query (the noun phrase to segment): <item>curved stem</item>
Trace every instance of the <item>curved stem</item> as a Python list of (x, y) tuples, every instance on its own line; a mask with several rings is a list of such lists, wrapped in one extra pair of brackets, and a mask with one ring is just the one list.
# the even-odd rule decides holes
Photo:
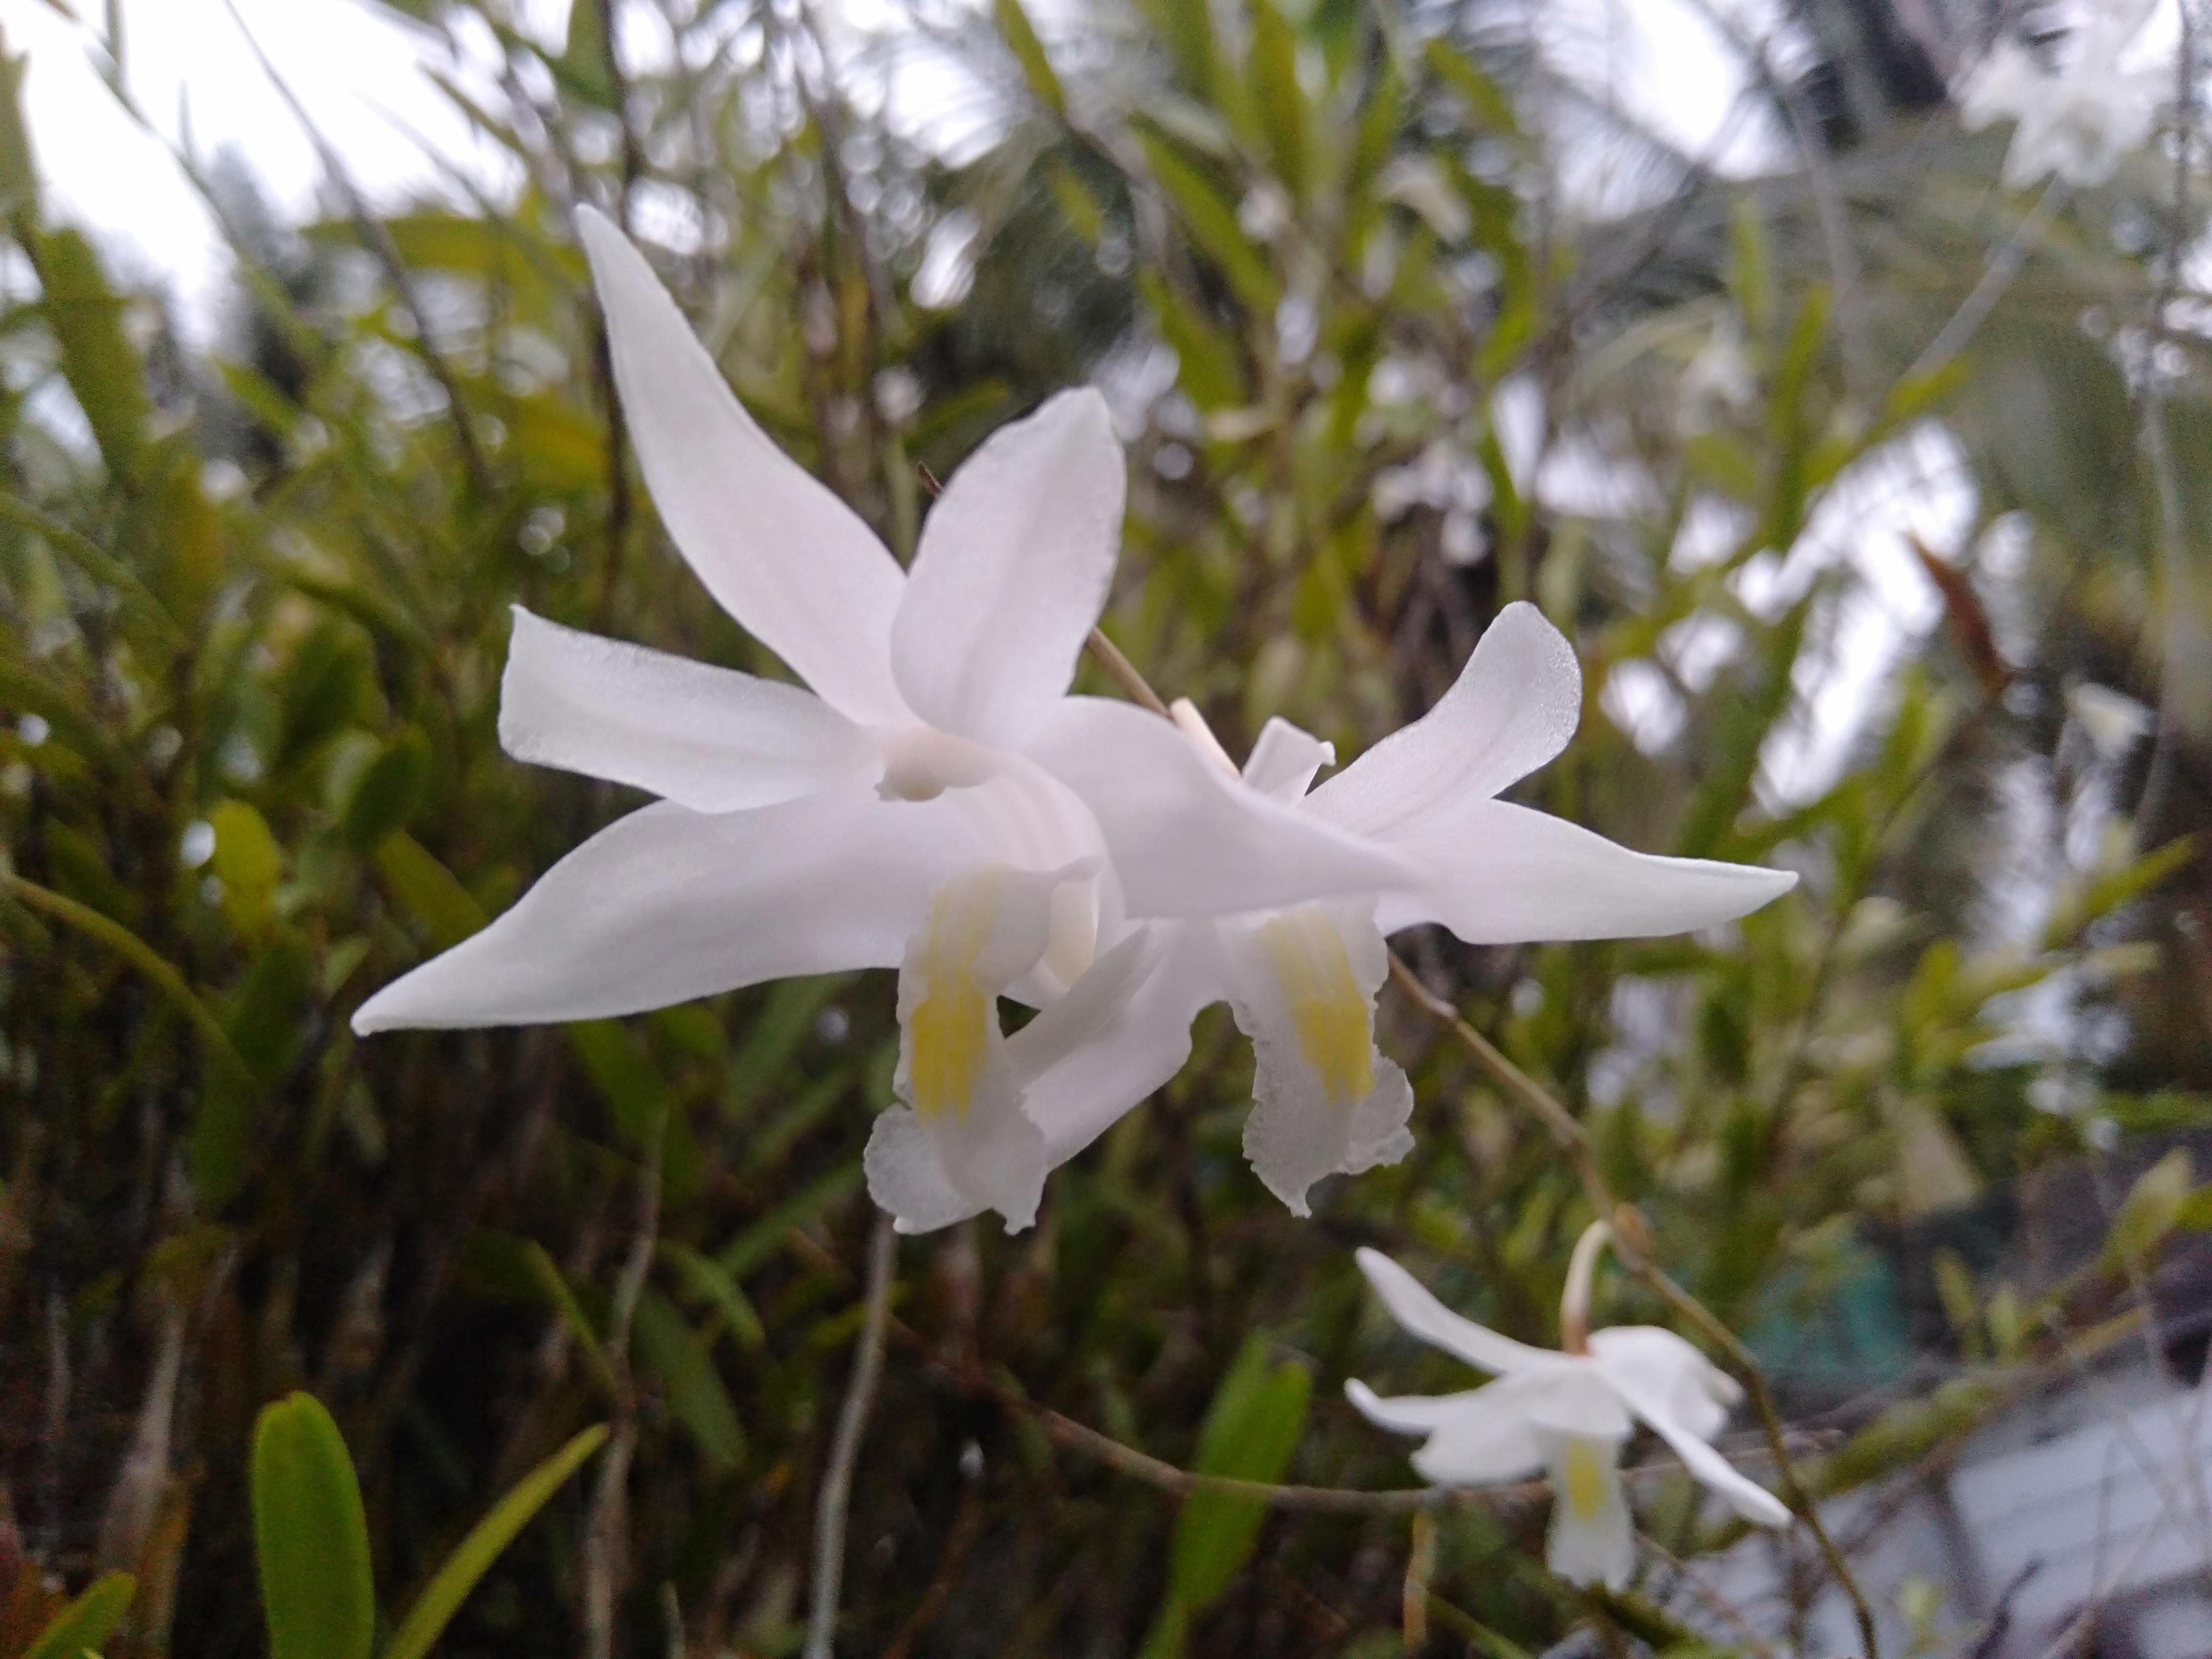
[(824, 1474), (817, 1513), (810, 1613), (804, 1659), (830, 1659), (840, 1601), (845, 1540), (851, 1484), (863, 1436), (874, 1404), (889, 1320), (889, 1304), (896, 1237), (890, 1215), (878, 1216), (870, 1244), (863, 1324), (855, 1355), (854, 1370), (841, 1412), (829, 1466)]
[(1594, 1273), (1599, 1257), (1613, 1238), (1613, 1226), (1601, 1217), (1589, 1223), (1578, 1238), (1570, 1260), (1561, 1304), (1560, 1323), (1563, 1352), (1579, 1356), (1587, 1355)]

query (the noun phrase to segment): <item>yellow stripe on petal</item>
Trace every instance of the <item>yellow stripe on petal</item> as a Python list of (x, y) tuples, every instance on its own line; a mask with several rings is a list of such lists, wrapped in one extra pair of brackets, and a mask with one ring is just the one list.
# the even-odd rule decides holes
[(1333, 1104), (1348, 1107), (1368, 1096), (1375, 1088), (1370, 1001), (1356, 981), (1344, 941), (1324, 912), (1312, 907), (1303, 907), (1273, 915), (1258, 927), (1256, 935), (1273, 969), (1297, 1030), (1300, 1048)]
[(1573, 1518), (1585, 1522), (1595, 1520), (1605, 1509), (1607, 1492), (1607, 1472), (1600, 1449), (1588, 1438), (1577, 1437), (1567, 1439), (1561, 1467), (1562, 1496)]
[(949, 884), (933, 901), (929, 926), (915, 964), (923, 992), (907, 1018), (910, 1050), (908, 1083), (913, 1109), (926, 1121), (949, 1111), (964, 1121), (988, 1058), (990, 1024), (996, 1018), (995, 997), (986, 993), (976, 977), (976, 966), (993, 931), (1002, 884), (996, 872), (984, 872), (977, 878)]

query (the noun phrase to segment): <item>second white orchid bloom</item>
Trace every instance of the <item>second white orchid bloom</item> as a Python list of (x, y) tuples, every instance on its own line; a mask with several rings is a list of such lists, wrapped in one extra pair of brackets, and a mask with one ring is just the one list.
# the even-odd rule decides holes
[[(1153, 962), (1144, 993), (1116, 1012), (1113, 1042), (1129, 1098), (1140, 1098), (1175, 1073), (1189, 1053), (1188, 1024), (1199, 1008), (1224, 999), (1256, 1048), (1255, 1107), (1246, 1125), (1244, 1150), (1262, 1181), (1300, 1216), (1315, 1182), (1397, 1161), (1411, 1147), (1412, 1091), (1404, 1073), (1374, 1045), (1375, 1000), (1388, 968), (1387, 934), (1432, 921), (1474, 945), (1641, 937), (1702, 928), (1753, 911), (1796, 884), (1791, 872), (1636, 853), (1561, 819), (1494, 797), (1564, 750), (1580, 719), (1581, 669), (1568, 641), (1530, 604), (1509, 605), (1484, 633), (1457, 680), (1433, 709), (1314, 788), (1333, 747), (1279, 719), (1268, 721), (1240, 774), (1191, 706), (1179, 703), (1175, 719), (1191, 746), (1248, 798), (1352, 838), (1411, 871), (1411, 880), (1212, 920), (1152, 923)], [(1131, 704), (1069, 697), (1044, 724), (1034, 752), (1093, 803), (1115, 858), (1139, 865), (1170, 854), (1161, 817), (1143, 791), (1115, 790), (1112, 756), (1138, 732), (1165, 726)], [(1033, 1102), (1056, 1159), (1071, 1155), (1106, 1125), (1050, 1092)]]
[(2125, 156), (2148, 140), (2172, 81), (2172, 69), (2155, 64), (2122, 67), (2151, 8), (2136, 0), (2093, 0), (2087, 14), (2064, 46), (2066, 61), (2057, 73), (2046, 70), (2026, 46), (2009, 37), (1999, 42), (1960, 86), (1960, 119), (1971, 131), (2008, 118), (2017, 123), (2002, 167), (2005, 185), (2020, 189), (2053, 173), (2072, 185), (2094, 186), (2110, 177)]
[[(857, 514), (774, 446), (738, 403), (640, 253), (611, 222), (586, 210), (579, 227), (607, 317), (616, 379), (643, 471), (670, 537), (721, 606), (808, 682), (811, 691), (569, 630), (518, 610), (501, 703), (500, 738), (514, 757), (643, 788), (661, 798), (574, 849), (490, 927), (381, 990), (355, 1015), (356, 1030), (536, 1023), (627, 1013), (789, 975), (875, 966), (900, 969), (898, 1105), (878, 1119), (866, 1160), (872, 1193), (910, 1231), (990, 1209), (1026, 1227), (1058, 1152), (1028, 1101), (1041, 1088), (1060, 1120), (1115, 1117), (1142, 1097), (1115, 1059), (1094, 1051), (1140, 988), (1154, 943), (1133, 917), (1218, 915), (1386, 884), (1406, 873), (1394, 856), (1223, 781), (1162, 722), (1099, 732), (1083, 781), (1148, 803), (1150, 842), (1110, 849), (1083, 790), (1069, 787), (1039, 750), (1105, 599), (1122, 517), (1125, 460), (1096, 392), (1066, 392), (993, 435), (955, 475), (927, 517), (911, 570), (902, 569)], [(1012, 1038), (1000, 1030), (1001, 994), (1046, 1011)]]
[(1554, 1493), (1547, 1563), (1562, 1578), (1620, 1588), (1634, 1567), (1633, 1522), (1619, 1471), (1621, 1451), (1639, 1421), (1667, 1443), (1699, 1481), (1720, 1495), (1746, 1520), (1771, 1528), (1788, 1524), (1790, 1512), (1778, 1498), (1735, 1470), (1711, 1444), (1742, 1396), (1741, 1388), (1684, 1340), (1659, 1327), (1617, 1327), (1587, 1332), (1589, 1279), (1603, 1232), (1595, 1228), (1577, 1244), (1561, 1313), (1567, 1352), (1536, 1349), (1452, 1313), (1398, 1264), (1372, 1249), (1358, 1251), (1358, 1265), (1395, 1320), (1408, 1333), (1498, 1377), (1481, 1388), (1446, 1396), (1380, 1397), (1357, 1378), (1346, 1382), (1346, 1397), (1370, 1421), (1395, 1432), (1427, 1437), (1411, 1461), (1421, 1476), (1438, 1485), (1480, 1486), (1547, 1474)]

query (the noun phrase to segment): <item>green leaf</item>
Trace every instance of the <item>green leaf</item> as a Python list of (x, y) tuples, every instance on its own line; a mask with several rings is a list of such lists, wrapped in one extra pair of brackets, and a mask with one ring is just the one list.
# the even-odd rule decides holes
[(91, 243), (77, 230), (65, 228), (39, 238), (34, 261), (44, 291), (44, 310), (57, 342), (62, 373), (84, 414), (112, 475), (126, 484), (137, 477), (145, 448), (145, 429), (153, 411), (140, 361), (123, 328), (124, 301), (110, 289)]
[(208, 812), (207, 820), (216, 835), (210, 869), (222, 884), (222, 905), (226, 916), (242, 939), (253, 943), (266, 938), (273, 923), (274, 895), (283, 875), (283, 853), (258, 810), (246, 801), (233, 799), (219, 803)]
[(665, 1126), (673, 1115), (672, 1097), (664, 1079), (628, 1026), (612, 1018), (572, 1022), (564, 1028), (572, 1050), (580, 1060), (623, 1139), (641, 1151), (656, 1126)]
[(115, 1571), (103, 1575), (53, 1618), (26, 1652), (23, 1659), (81, 1659), (88, 1654), (95, 1657), (127, 1612), (135, 1595), (136, 1580), (128, 1573)]
[[(1288, 1465), (1304, 1426), (1310, 1396), (1311, 1374), (1307, 1366), (1295, 1361), (1270, 1364), (1267, 1339), (1255, 1334), (1247, 1343), (1218, 1389), (1201, 1430), (1194, 1466), (1199, 1473), (1265, 1482), (1278, 1480)], [(1250, 1553), (1265, 1518), (1266, 1506), (1261, 1500), (1200, 1490), (1183, 1500), (1170, 1543), (1168, 1601), (1146, 1648), (1147, 1659), (1163, 1659), (1182, 1651), (1182, 1628), (1225, 1591)]]
[(611, 1361), (598, 1331), (577, 1298), (567, 1278), (543, 1246), (535, 1241), (525, 1242), (521, 1256), (540, 1293), (568, 1327), (599, 1385), (611, 1399), (620, 1396), (621, 1390)]
[(1169, 346), (1176, 353), (1179, 386), (1202, 412), (1245, 406), (1251, 397), (1236, 345), (1198, 307), (1185, 301), (1161, 272), (1147, 266), (1135, 273), (1136, 283)]
[(37, 222), (39, 185), (34, 154), (22, 112), (21, 94), (27, 54), (9, 54), (0, 43), (0, 214), (28, 231)]
[(688, 1431), (709, 1468), (724, 1471), (736, 1468), (744, 1459), (746, 1441), (734, 1406), (712, 1361), (709, 1340), (692, 1329), (679, 1310), (659, 1291), (648, 1287), (641, 1297), (635, 1312), (634, 1331), (639, 1360), (661, 1380), (671, 1414)]
[(680, 1276), (692, 1297), (713, 1306), (721, 1316), (725, 1326), (740, 1346), (756, 1351), (765, 1343), (765, 1331), (756, 1309), (738, 1284), (713, 1258), (681, 1242), (664, 1239), (658, 1243), (658, 1254)]
[(253, 962), (229, 998), (223, 1018), (232, 1044), (252, 1071), (252, 1078), (238, 1078), (222, 1068), (210, 1068), (195, 1110), (188, 1146), (195, 1193), (206, 1212), (220, 1211), (242, 1189), (252, 1160), (264, 1092), (280, 1082), (294, 1064), (305, 1037), (305, 1017), (313, 989), (314, 964), (305, 942), (281, 934)]
[(390, 834), (376, 846), (371, 857), (391, 896), (442, 951), (481, 930), (489, 922), (483, 908), (441, 862), (402, 830)]
[(420, 805), (427, 789), (432, 761), (428, 739), (418, 728), (403, 726), (362, 772), (341, 812), (340, 829), (345, 842), (357, 851), (368, 851), (392, 832), (403, 829)]
[(1280, 296), (1277, 282), (1265, 258), (1245, 235), (1234, 207), (1219, 187), (1169, 139), (1155, 132), (1140, 131), (1138, 135), (1155, 179), (1170, 200), (1197, 247), (1213, 262), (1240, 300), (1253, 312), (1272, 319)]
[(1518, 136), (1518, 121), (1510, 101), (1494, 78), (1470, 58), (1440, 36), (1430, 40), (1424, 49), (1424, 58), (1431, 71), (1461, 96), (1479, 124), (1502, 136)]
[(2115, 1268), (2146, 1267), (2154, 1252), (2179, 1220), (2194, 1182), (2193, 1163), (2188, 1149), (2177, 1147), (2139, 1176), (2114, 1215), (2106, 1245), (2106, 1261)]
[(1212, 100), (1219, 70), (1217, 46), (1212, 24), (1211, 6), (1186, 0), (1137, 0), (1139, 6), (1170, 58), (1184, 89), (1201, 100)]
[(583, 1431), (515, 1484), (475, 1526), (445, 1561), (410, 1607), (391, 1641), (382, 1659), (423, 1659), (487, 1570), (572, 1474), (605, 1443), (609, 1431), (603, 1424)]
[(1250, 27), (1249, 74), (1261, 124), (1266, 134), (1277, 173), (1295, 200), (1305, 199), (1308, 181), (1307, 105), (1297, 72), (1297, 38), (1273, 0), (1249, 0)]
[(1065, 117), (1066, 109), (1065, 92), (1021, 0), (993, 0), (993, 13), (999, 32), (1017, 59), (1034, 97), (1056, 114)]
[(368, 1659), (374, 1629), (375, 1610), (368, 1544), (358, 1482), (343, 1437), (325, 1408), (311, 1395), (297, 1392), (264, 1408), (257, 1420), (252, 1452), (251, 1495), (260, 1583), (272, 1659)]

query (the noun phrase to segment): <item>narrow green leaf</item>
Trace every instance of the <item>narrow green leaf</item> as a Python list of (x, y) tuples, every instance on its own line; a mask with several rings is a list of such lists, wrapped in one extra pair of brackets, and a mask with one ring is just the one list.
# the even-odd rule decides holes
[(1443, 38), (1437, 37), (1427, 41), (1423, 55), (1431, 71), (1460, 95), (1479, 123), (1501, 136), (1518, 136), (1518, 120), (1510, 100), (1489, 73)]
[(1164, 136), (1141, 130), (1138, 136), (1156, 180), (1170, 198), (1198, 248), (1216, 264), (1240, 300), (1253, 311), (1272, 319), (1279, 299), (1279, 289), (1265, 258), (1248, 238), (1238, 222), (1237, 210), (1219, 187)]
[(713, 1306), (720, 1314), (733, 1339), (746, 1349), (758, 1349), (765, 1342), (765, 1330), (756, 1310), (738, 1284), (716, 1261), (687, 1244), (665, 1238), (657, 1245), (659, 1255), (682, 1279), (691, 1296)]
[(136, 478), (145, 448), (145, 428), (153, 411), (141, 363), (122, 326), (123, 301), (110, 288), (92, 245), (81, 231), (66, 228), (39, 237), (34, 261), (44, 291), (44, 310), (56, 340), (63, 374), (82, 410), (112, 474), (125, 484)]
[(572, 1474), (605, 1443), (609, 1431), (604, 1424), (582, 1431), (514, 1485), (475, 1526), (445, 1561), (410, 1607), (385, 1652), (384, 1659), (423, 1659), (487, 1570)]
[(1295, 200), (1304, 200), (1308, 182), (1308, 105), (1297, 76), (1297, 37), (1273, 0), (1249, 0), (1251, 27), (1249, 74), (1259, 118), (1267, 139), (1277, 173)]
[(422, 800), (428, 787), (432, 759), (428, 740), (418, 728), (401, 726), (361, 775), (341, 812), (340, 828), (346, 842), (358, 852), (372, 849), (388, 835), (404, 828)]
[(657, 1290), (648, 1287), (640, 1298), (635, 1313), (634, 1333), (638, 1359), (661, 1381), (671, 1416), (687, 1431), (709, 1468), (725, 1471), (736, 1468), (744, 1459), (746, 1441), (733, 1403), (713, 1362), (708, 1339), (693, 1329), (676, 1306)]
[(1065, 92), (1021, 0), (993, 0), (993, 10), (998, 30), (1017, 59), (1033, 95), (1056, 114), (1065, 116), (1066, 110)]
[(535, 1241), (526, 1241), (522, 1248), (524, 1261), (542, 1295), (570, 1331), (596, 1381), (611, 1398), (619, 1395), (621, 1389), (599, 1332), (577, 1298), (564, 1273), (545, 1249)]
[(251, 944), (265, 938), (273, 921), (274, 895), (283, 873), (281, 848), (259, 811), (249, 803), (232, 799), (210, 808), (207, 819), (216, 836), (210, 869), (222, 884), (222, 908), (235, 931)]
[(135, 1595), (136, 1580), (128, 1573), (114, 1571), (100, 1577), (50, 1621), (25, 1654), (24, 1659), (82, 1659), (88, 1655), (96, 1656), (126, 1613)]
[(380, 875), (394, 899), (425, 932), (437, 949), (447, 949), (481, 930), (489, 921), (481, 906), (446, 866), (403, 830), (388, 836), (377, 846), (372, 856)]
[(367, 1531), (357, 1479), (342, 1436), (325, 1408), (311, 1395), (298, 1393), (264, 1408), (257, 1420), (252, 1455), (251, 1494), (261, 1590), (272, 1659), (368, 1659), (374, 1632), (375, 1606)]

